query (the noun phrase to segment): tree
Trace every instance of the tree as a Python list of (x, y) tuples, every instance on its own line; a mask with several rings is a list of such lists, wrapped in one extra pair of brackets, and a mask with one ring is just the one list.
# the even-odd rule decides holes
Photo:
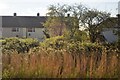
[[(63, 35), (66, 29), (67, 31), (67, 36), (69, 36), (71, 40), (72, 39), (73, 39), (76, 33), (79, 35), (78, 32), (79, 34), (79, 27), (81, 26), (85, 26), (83, 27), (87, 28), (89, 34), (90, 40), (93, 44), (96, 41), (97, 37), (97, 35), (99, 35), (102, 28), (99, 25), (110, 16), (110, 14), (105, 12), (99, 11), (95, 9), (90, 9), (81, 4), (67, 5), (61, 5), (57, 4), (59, 5), (54, 6), (56, 5), (51, 5), (48, 9), (49, 12), (47, 14), (49, 17), (45, 24), (47, 30), (48, 28), (49, 32), (53, 34), (58, 36), (59, 35)], [(67, 17), (66, 15), (67, 13)]]
[(65, 30), (66, 25), (65, 25), (64, 21), (62, 24), (60, 20), (58, 20), (60, 19), (56, 17), (52, 18), (50, 16), (44, 25), (46, 29), (46, 30), (52, 38), (54, 36), (59, 36), (63, 35), (63, 34)]
[(63, 35), (64, 32), (66, 28), (65, 21), (65, 13), (67, 12), (66, 9), (66, 5), (62, 5), (62, 7), (59, 3), (58, 5), (54, 6), (56, 5), (50, 5), (48, 9), (49, 12), (47, 13), (48, 17), (48, 21), (47, 19), (46, 23), (44, 23), (44, 27), (45, 26), (47, 30), (45, 31), (48, 31), (51, 36), (59, 36)]
[(103, 21), (110, 17), (110, 14), (105, 12), (99, 11), (95, 9), (89, 9), (83, 14), (83, 18), (82, 16), (81, 21), (88, 30), (90, 39), (90, 40), (93, 44), (96, 40), (97, 39), (97, 35), (99, 35), (102, 28), (102, 27), (99, 26)]
[(71, 40), (74, 36), (76, 36), (77, 33), (79, 33), (79, 20), (81, 19), (82, 15), (83, 14), (85, 9), (87, 9), (81, 4), (79, 5), (75, 4), (71, 6), (67, 5), (63, 5), (57, 4), (59, 5), (50, 5), (50, 7), (48, 9), (49, 12), (47, 14), (49, 17), (45, 24), (43, 25), (46, 26), (46, 29), (49, 29), (50, 34), (52, 35), (52, 34), (56, 36), (66, 34), (64, 33), (68, 33), (67, 36), (69, 36)]
[[(80, 4), (76, 4), (72, 5), (70, 7), (70, 4), (67, 8), (67, 10), (70, 15), (67, 19), (69, 19), (67, 21), (68, 25), (67, 23), (68, 29), (68, 31), (71, 31), (69, 32), (70, 38), (72, 38), (77, 35), (75, 35), (77, 32), (78, 36), (80, 32), (79, 29), (79, 23), (81, 22), (81, 18), (83, 15), (83, 14), (87, 9), (84, 5)], [(79, 35), (79, 37), (80, 37), (80, 36)]]

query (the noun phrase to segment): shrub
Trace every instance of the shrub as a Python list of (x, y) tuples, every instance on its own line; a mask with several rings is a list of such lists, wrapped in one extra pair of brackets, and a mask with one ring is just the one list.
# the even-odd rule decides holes
[(45, 41), (40, 43), (40, 46), (46, 48), (62, 49), (66, 49), (67, 51), (80, 53), (82, 50), (87, 51), (87, 52), (90, 51), (95, 50), (99, 50), (101, 53), (101, 51), (103, 47), (104, 46), (94, 43), (86, 42), (88, 43), (84, 42), (83, 42), (72, 39), (69, 40), (62, 36), (56, 36), (58, 37), (53, 37), (45, 40)]
[(27, 51), (28, 52), (30, 48), (36, 47), (39, 46), (39, 42), (37, 40), (30, 38), (23, 39), (15, 38), (7, 38), (3, 41), (2, 42), (2, 49), (3, 53), (8, 50), (12, 50), (11, 51), (13, 50), (18, 52), (18, 53)]
[(40, 46), (45, 48), (49, 48), (49, 47), (57, 49), (62, 49), (64, 46), (65, 45), (64, 42), (65, 41), (63, 36), (58, 36), (54, 37), (47, 39), (43, 42), (40, 43)]

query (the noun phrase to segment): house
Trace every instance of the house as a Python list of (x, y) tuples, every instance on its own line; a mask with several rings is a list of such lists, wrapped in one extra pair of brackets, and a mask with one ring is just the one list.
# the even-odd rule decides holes
[(37, 16), (17, 16), (17, 15), (15, 12), (13, 16), (0, 16), (0, 29), (2, 33), (2, 37), (6, 38), (7, 37), (22, 37), (31, 38), (35, 38), (39, 40), (40, 41), (42, 41), (44, 38), (44, 32), (43, 34), (44, 26), (41, 24), (44, 23), (46, 21), (46, 17), (44, 16), (39, 16), (39, 13), (37, 13)]
[[(3, 36), (3, 38), (10, 37), (18, 37), (35, 38), (39, 40), (39, 41), (43, 41), (44, 39), (44, 27), (42, 23), (44, 23), (45, 22), (47, 18), (44, 16), (40, 16), (38, 12), (37, 15), (38, 16), (17, 16), (17, 15), (15, 12), (13, 16), (0, 16), (0, 35), (1, 39)], [(120, 23), (120, 19), (119, 21), (117, 17), (111, 17), (102, 22), (100, 26), (103, 27), (101, 33), (101, 34), (107, 42), (111, 43), (117, 41), (118, 39), (118, 35), (115, 34), (116, 31), (120, 30), (120, 26), (117, 24)], [(102, 26), (104, 25), (105, 27)]]
[(111, 17), (109, 18), (104, 21), (103, 21), (101, 25), (102, 25), (106, 26), (102, 28), (101, 35), (103, 35), (105, 40), (106, 41), (110, 43), (112, 43), (118, 41), (118, 34), (117, 33), (120, 29), (120, 24), (119, 26), (120, 21), (118, 17)]
[(120, 36), (119, 34), (117, 34), (115, 33), (120, 31), (120, 0), (118, 3), (118, 13), (117, 17), (113, 17), (109, 18), (103, 22), (103, 24), (107, 24), (105, 29), (104, 27), (103, 30), (101, 33), (103, 35), (107, 42), (112, 43), (118, 41), (118, 39)]

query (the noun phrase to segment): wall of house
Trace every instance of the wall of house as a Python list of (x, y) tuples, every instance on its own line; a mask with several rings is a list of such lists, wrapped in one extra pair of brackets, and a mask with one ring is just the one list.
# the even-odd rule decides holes
[(2, 36), (2, 17), (0, 15), (0, 39)]
[(3, 32), (2, 36), (5, 37), (17, 37), (15, 36), (21, 37), (34, 38), (38, 39), (39, 41), (43, 41), (44, 39), (44, 33), (43, 32), (44, 28), (35, 28), (35, 32), (25, 32), (27, 31), (26, 28), (19, 28), (19, 32), (12, 32), (12, 28), (3, 28), (3, 30), (2, 34)]
[(23, 31), (22, 33), (22, 28), (19, 28), (19, 32), (12, 32), (12, 28), (4, 28), (3, 26), (3, 30), (2, 35), (4, 37), (16, 37), (16, 36), (20, 37), (24, 36), (22, 35)]
[(26, 37), (26, 28), (23, 28), (22, 31), (22, 36), (25, 37)]
[[(2, 36), (2, 17), (0, 15), (0, 39)], [(2, 78), (2, 65), (0, 65), (0, 78)], [(2, 54), (0, 54), (0, 64), (2, 64)], [(0, 47), (2, 45), (0, 41)], [(0, 50), (0, 53), (2, 53), (2, 50)]]
[(44, 39), (44, 33), (43, 32), (44, 28), (35, 28), (35, 32), (27, 32), (27, 37), (30, 38), (35, 38), (39, 40), (39, 41), (43, 41)]

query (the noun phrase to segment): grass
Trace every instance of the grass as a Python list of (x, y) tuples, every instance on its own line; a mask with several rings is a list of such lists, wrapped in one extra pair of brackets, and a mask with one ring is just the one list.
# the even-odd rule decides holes
[(18, 54), (13, 52), (12, 54), (3, 54), (2, 61), (4, 61), (3, 64), (3, 78), (41, 78), (78, 78), (78, 77), (81, 78), (120, 78), (120, 55), (118, 52), (112, 51), (103, 50), (101, 54), (98, 53), (98, 51), (93, 51), (89, 52), (89, 56), (87, 52), (77, 52), (79, 53), (73, 52), (69, 52), (65, 50), (56, 50), (52, 48), (42, 49), (44, 48), (39, 48), (38, 51), (34, 52), (31, 51), (26, 54)]

